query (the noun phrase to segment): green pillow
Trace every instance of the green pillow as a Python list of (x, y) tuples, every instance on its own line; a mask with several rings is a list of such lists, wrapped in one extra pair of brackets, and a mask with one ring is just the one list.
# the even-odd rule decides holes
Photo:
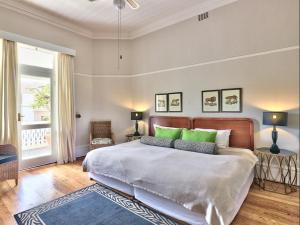
[(210, 142), (215, 143), (217, 132), (200, 131), (194, 130), (183, 129), (182, 133), (182, 137), (181, 139), (186, 141), (203, 142)]
[(167, 138), (175, 140), (176, 139), (180, 139), (181, 134), (182, 130), (181, 128), (174, 128), (176, 129), (156, 127), (155, 130), (155, 137), (160, 138)]

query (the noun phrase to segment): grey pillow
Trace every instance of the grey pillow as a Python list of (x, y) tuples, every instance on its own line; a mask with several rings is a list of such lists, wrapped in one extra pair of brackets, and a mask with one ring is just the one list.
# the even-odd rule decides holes
[(173, 148), (174, 146), (174, 140), (172, 139), (164, 138), (160, 138), (149, 136), (143, 136), (140, 140), (141, 143), (148, 145), (158, 146), (163, 147)]
[(177, 139), (179, 140), (175, 140), (174, 145), (175, 149), (183, 150), (188, 151), (201, 153), (210, 154), (216, 154), (217, 150), (217, 146), (215, 143), (205, 142), (196, 142), (181, 140)]

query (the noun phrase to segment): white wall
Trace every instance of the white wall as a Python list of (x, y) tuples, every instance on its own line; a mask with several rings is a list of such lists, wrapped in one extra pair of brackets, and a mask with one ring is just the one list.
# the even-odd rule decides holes
[[(157, 114), (154, 108), (154, 94), (158, 93), (179, 91), (183, 92), (183, 113), (172, 113), (160, 115), (175, 115), (229, 117), (249, 117), (255, 120), (255, 146), (269, 146), (271, 142), (271, 128), (262, 124), (262, 112), (270, 110), (280, 110), (289, 112), (289, 126), (279, 128), (279, 135), (278, 146), (299, 152), (299, 11), (299, 1), (295, 0), (284, 1), (280, 0), (241, 0), (237, 2), (209, 12), (209, 18), (199, 23), (196, 17), (137, 39), (132, 44), (132, 55), (134, 64), (133, 71), (136, 77), (132, 78), (134, 85), (134, 107), (144, 109), (151, 115)], [(201, 102), (201, 91), (236, 87), (243, 88), (243, 113), (202, 113)], [(296, 46), (296, 49), (284, 49), (280, 52), (269, 52), (292, 46)], [(245, 56), (241, 57), (230, 60), (230, 57)], [(254, 53), (261, 53), (262, 55), (253, 56)], [(149, 76), (142, 74), (152, 72)], [(188, 67), (197, 63), (198, 66)], [(172, 71), (160, 71), (169, 69)]]
[(125, 130), (131, 126), (130, 116), (131, 98), (131, 91), (130, 87), (131, 83), (129, 79), (125, 79), (98, 77), (93, 77), (94, 74), (106, 75), (117, 74), (129, 74), (132, 65), (129, 63), (130, 53), (129, 48), (131, 43), (125, 40), (121, 45), (123, 57), (121, 65), (121, 70), (117, 70), (117, 44), (115, 40), (93, 40), (76, 34), (22, 14), (17, 13), (8, 9), (0, 7), (0, 30), (18, 34), (31, 38), (74, 49), (76, 50), (75, 65), (75, 85), (76, 111), (82, 115), (82, 119), (77, 119), (77, 137), (76, 144), (78, 151), (78, 155), (84, 154), (87, 149), (89, 130), (89, 122), (92, 120), (100, 120), (107, 119), (112, 120), (113, 131), (115, 134), (117, 142), (121, 142), (125, 141)]

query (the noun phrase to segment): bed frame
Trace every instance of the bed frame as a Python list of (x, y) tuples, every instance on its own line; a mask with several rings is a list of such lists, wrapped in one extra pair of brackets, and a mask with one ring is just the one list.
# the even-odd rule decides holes
[(227, 118), (199, 117), (195, 118), (183, 117), (159, 116), (151, 116), (149, 119), (149, 135), (154, 137), (154, 124), (156, 124), (164, 126), (185, 128), (192, 129), (196, 128), (215, 129), (231, 129), (230, 141), (229, 146), (232, 147), (244, 148), (254, 150), (254, 128), (252, 119), (246, 118)]
[[(253, 144), (254, 140), (253, 135), (253, 120), (246, 118), (199, 118), (180, 117), (164, 116), (151, 116), (149, 119), (149, 135), (152, 136), (154, 135), (154, 124), (165, 126), (174, 127), (186, 128), (190, 129), (195, 128), (220, 129), (231, 129), (230, 144), (231, 147), (238, 147), (242, 148), (253, 149)], [(106, 185), (98, 181), (95, 181), (102, 185), (122, 195), (127, 198), (153, 210), (160, 213), (170, 219), (183, 225), (189, 225), (188, 223), (178, 220), (170, 216), (165, 214), (158, 211), (138, 200), (134, 197)], [(93, 180), (92, 178), (89, 179)]]

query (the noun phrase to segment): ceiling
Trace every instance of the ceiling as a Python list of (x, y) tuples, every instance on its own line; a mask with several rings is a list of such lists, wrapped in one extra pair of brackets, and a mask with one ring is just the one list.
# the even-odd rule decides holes
[[(41, 19), (64, 27), (70, 29), (75, 32), (94, 38), (116, 38), (117, 15), (117, 11), (113, 5), (113, 0), (99, 0), (92, 2), (85, 0), (0, 0), (0, 6), (5, 6), (11, 9), (16, 9), (19, 11), (23, 11)], [(122, 11), (122, 33), (123, 38), (135, 38), (189, 18), (199, 14), (222, 6), (238, 0), (136, 0), (140, 5), (139, 10), (133, 10), (127, 6)]]

